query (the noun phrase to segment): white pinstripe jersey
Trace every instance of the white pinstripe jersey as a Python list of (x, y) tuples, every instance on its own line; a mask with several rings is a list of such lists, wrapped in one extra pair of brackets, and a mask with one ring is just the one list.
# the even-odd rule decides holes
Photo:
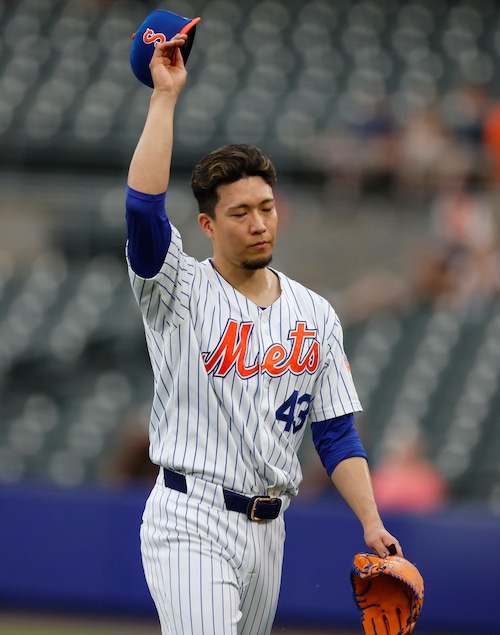
[(264, 311), (237, 291), (218, 274), (209, 260), (201, 262), (183, 253), (180, 234), (173, 226), (171, 243), (160, 272), (152, 279), (139, 278), (129, 267), (131, 283), (143, 316), (147, 344), (154, 375), (154, 394), (150, 426), (150, 455), (153, 462), (176, 471), (191, 474), (247, 495), (297, 493), (302, 474), (297, 454), (308, 421), (320, 421), (361, 410), (343, 346), (341, 325), (335, 312), (326, 300), (278, 271), (282, 295)]

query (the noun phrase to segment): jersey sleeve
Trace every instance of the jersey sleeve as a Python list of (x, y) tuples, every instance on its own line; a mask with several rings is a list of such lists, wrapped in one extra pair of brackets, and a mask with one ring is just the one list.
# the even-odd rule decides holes
[(165, 209), (166, 194), (150, 195), (139, 192), (127, 187), (126, 205), (128, 237), (126, 254), (131, 285), (145, 322), (153, 331), (162, 334), (177, 327), (185, 318), (189, 310), (189, 298), (196, 267), (194, 259), (184, 255), (180, 234), (167, 217)]
[(366, 459), (367, 456), (355, 425), (353, 413), (315, 423), (311, 426), (313, 442), (329, 477), (333, 472), (339, 463), (348, 458), (355, 457), (362, 457)]
[(153, 278), (160, 270), (169, 247), (172, 233), (171, 226), (165, 212), (166, 193), (155, 195), (150, 195), (139, 192), (127, 186), (126, 195), (126, 217), (128, 236), (127, 248), (130, 265), (133, 271), (143, 278)]
[(334, 310), (330, 307), (327, 316), (325, 327), (326, 336), (325, 341), (326, 352), (324, 366), (318, 380), (311, 411), (311, 422), (327, 420), (351, 413), (362, 411), (362, 407), (353, 381), (351, 369), (343, 344), (343, 330), (339, 319)]

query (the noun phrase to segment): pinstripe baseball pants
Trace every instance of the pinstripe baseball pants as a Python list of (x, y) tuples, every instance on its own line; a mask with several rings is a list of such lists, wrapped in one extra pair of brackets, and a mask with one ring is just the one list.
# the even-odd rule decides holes
[(188, 494), (165, 487), (161, 473), (146, 503), (141, 530), (141, 552), (146, 579), (160, 619), (162, 635), (270, 635), (279, 596), (285, 535), (283, 514), (273, 521), (257, 522), (250, 521), (245, 514), (225, 510), (222, 487), (188, 476)]

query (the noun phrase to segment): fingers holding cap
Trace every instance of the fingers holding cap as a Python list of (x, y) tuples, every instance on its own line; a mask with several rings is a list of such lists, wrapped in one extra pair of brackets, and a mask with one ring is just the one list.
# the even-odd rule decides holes
[(158, 44), (155, 48), (152, 56), (150, 66), (155, 58), (166, 58), (171, 60), (172, 65), (175, 65), (177, 56), (181, 60), (182, 66), (184, 66), (183, 55), (178, 56), (176, 54), (178, 49), (184, 46), (187, 39), (187, 35), (178, 33), (169, 40)]
[[(161, 56), (170, 58), (175, 66), (180, 66), (186, 63), (192, 47), (199, 18), (188, 18), (163, 10), (156, 10), (149, 14), (134, 35), (130, 55), (130, 63), (134, 74), (142, 82), (153, 89), (153, 82), (149, 66), (156, 51), (160, 47)], [(170, 42), (179, 42), (174, 46), (172, 54), (164, 55)], [(181, 51), (182, 55), (176, 55), (177, 48)]]

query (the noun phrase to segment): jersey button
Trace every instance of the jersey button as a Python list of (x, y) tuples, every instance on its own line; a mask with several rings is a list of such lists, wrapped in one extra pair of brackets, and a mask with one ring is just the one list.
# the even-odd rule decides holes
[(269, 319), (269, 315), (268, 313), (264, 313), (262, 316), (262, 322), (266, 323), (266, 321), (267, 323)]

